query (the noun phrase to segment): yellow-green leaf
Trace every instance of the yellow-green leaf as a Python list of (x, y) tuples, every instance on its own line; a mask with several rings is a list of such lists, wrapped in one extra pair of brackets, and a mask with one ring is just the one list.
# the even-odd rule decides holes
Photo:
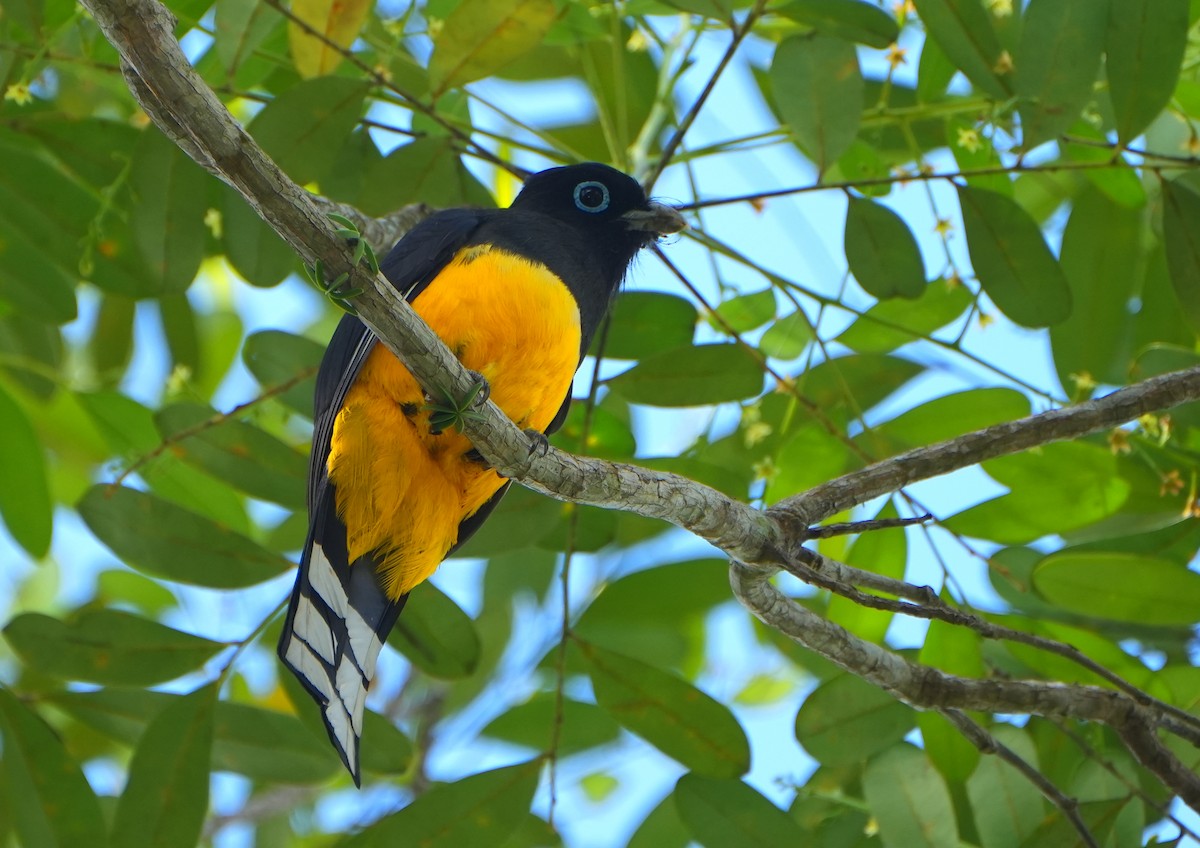
[(431, 85), (436, 94), (487, 76), (523, 55), (528, 50), (539, 45), (559, 14), (554, 0), (462, 0), (447, 17), (434, 38), (434, 49), (429, 66)]
[(294, 66), (301, 77), (306, 79), (331, 74), (343, 61), (342, 53), (350, 47), (358, 36), (374, 4), (371, 0), (290, 0), (290, 10), (293, 15), (321, 36), (313, 35), (293, 19), (288, 22), (288, 38)]

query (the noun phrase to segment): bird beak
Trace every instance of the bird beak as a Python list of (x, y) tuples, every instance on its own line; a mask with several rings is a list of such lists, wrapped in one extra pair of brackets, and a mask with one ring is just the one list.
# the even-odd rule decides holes
[(645, 209), (634, 209), (621, 216), (627, 229), (647, 232), (659, 235), (666, 235), (679, 232), (687, 227), (686, 222), (681, 214), (674, 208), (651, 200)]

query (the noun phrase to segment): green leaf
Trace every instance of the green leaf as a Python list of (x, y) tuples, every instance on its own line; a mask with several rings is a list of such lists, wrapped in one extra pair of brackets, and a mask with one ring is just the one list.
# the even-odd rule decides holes
[(726, 707), (681, 679), (637, 660), (604, 650), (587, 642), (576, 641), (591, 677), (597, 703), (616, 720), (661, 751), (697, 773), (715, 777), (737, 777), (748, 771), (750, 764), (749, 744), (741, 727)]
[(860, 353), (885, 353), (927, 336), (958, 318), (969, 308), (973, 300), (971, 292), (965, 286), (940, 283), (927, 285), (917, 301), (895, 299), (880, 302), (869, 309), (837, 337), (837, 341)]
[(704, 617), (716, 606), (730, 599), (727, 564), (723, 560), (707, 559), (664, 564), (627, 575), (606, 585), (584, 612), (573, 631), (590, 643), (633, 656), (658, 667), (677, 667), (681, 665), (703, 628)]
[(257, 114), (249, 126), (250, 132), (272, 159), (295, 181), (302, 184), (322, 180), (332, 167), (342, 146), (350, 136), (362, 114), (364, 98), (369, 88), (365, 82), (348, 77), (326, 76), (304, 81), (285, 90)]
[(354, 204), (368, 215), (385, 215), (408, 203), (423, 203), (436, 207), (468, 206), (491, 207), (495, 205), (490, 193), (464, 166), (450, 139), (443, 137), (428, 137), (417, 139), (392, 151), (388, 156), (369, 166), (363, 175), (363, 186)]
[(1072, 307), (1070, 290), (1062, 270), (1046, 243), (1038, 226), (1019, 204), (1009, 198), (991, 191), (959, 186), (958, 190), (969, 251), (976, 274), (985, 291), (1000, 310), (1017, 324), (1029, 327), (1041, 327), (1053, 325), (1069, 317)]
[[(228, 190), (223, 192), (222, 219), (222, 234), (226, 257), (237, 273), (251, 285), (269, 287), (277, 285), (298, 267), (297, 257), (290, 247), (262, 220), (236, 192)], [(257, 4), (251, 8), (271, 8), (263, 4)]]
[(214, 729), (217, 686), (209, 685), (171, 702), (149, 723), (130, 761), (128, 781), (117, 805), (112, 831), (112, 847), (117, 848), (191, 848), (199, 839), (208, 807), (209, 775)]
[(899, 296), (912, 299), (921, 297), (926, 288), (925, 268), (916, 240), (902, 218), (889, 208), (870, 200), (850, 198), (844, 233), (845, 251), (850, 270), (866, 292), (881, 300)]
[(455, 7), (433, 38), (434, 49), (429, 61), (430, 82), (436, 96), (448, 89), (485, 77), (520, 57), (528, 50), (539, 45), (558, 16), (558, 11), (553, 0), (464, 0)]
[(722, 320), (713, 319), (711, 323), (719, 331), (725, 333), (731, 330), (737, 333), (743, 333), (758, 328), (776, 316), (776, 303), (774, 289), (768, 288), (758, 292), (736, 296), (719, 304), (716, 309), (716, 313)]
[(674, 792), (668, 795), (647, 815), (631, 838), (626, 848), (687, 848), (691, 843), (690, 835), (678, 815)]
[(161, 280), (162, 290), (177, 293), (185, 291), (196, 276), (203, 258), (207, 230), (203, 222), (208, 203), (209, 177), (179, 147), (155, 129), (144, 131), (135, 151), (129, 182), (137, 201), (132, 206), (130, 222), (140, 253), (152, 273)]
[(176, 599), (172, 592), (158, 582), (131, 571), (111, 569), (100, 573), (97, 579), (96, 602), (104, 606), (119, 604), (131, 606), (150, 617), (157, 617), (166, 610), (176, 605)]
[(1080, 119), (1069, 127), (1068, 136), (1080, 139), (1085, 143), (1063, 143), (1060, 148), (1068, 161), (1084, 163), (1106, 163), (1110, 167), (1092, 167), (1085, 171), (1088, 180), (1114, 203), (1129, 209), (1141, 209), (1147, 205), (1147, 192), (1139, 171), (1130, 165), (1125, 153), (1119, 153), (1114, 159), (1114, 151), (1108, 148), (1108, 137), (1085, 119)]
[(252, 586), (274, 577), (292, 567), (291, 563), (248, 538), (187, 510), (147, 493), (120, 486), (97, 485), (90, 489), (77, 506), (80, 515), (94, 534), (128, 565), (155, 576), (190, 584), (225, 589)]
[(250, 335), (246, 339), (242, 354), (245, 365), (264, 388), (271, 388), (296, 379), (306, 371), (313, 375), (302, 380), (279, 396), (280, 401), (290, 408), (311, 419), (313, 412), (313, 397), (316, 371), (324, 355), (324, 347), (310, 339), (275, 330), (267, 330)]
[(541, 761), (534, 760), (522, 764), (480, 773), (452, 783), (436, 785), (400, 811), (384, 818), (344, 842), (345, 848), (458, 848), (469, 845), (501, 845), (515, 831), (529, 811), (537, 785)]
[(1127, 553), (1097, 551), (1073, 552), (1050, 554), (1038, 564), (1033, 573), (1033, 585), (1042, 597), (1061, 608), (1084, 615), (1134, 623), (1151, 622), (1164, 626), (1190, 626), (1200, 620), (1200, 575), (1167, 560)]
[(863, 777), (863, 789), (867, 804), (877, 821), (884, 844), (891, 848), (959, 848), (955, 814), (949, 792), (941, 777), (921, 751), (908, 745), (897, 745), (870, 763)]
[(1103, 48), (1104, 35), (1109, 15), (1109, 3), (1068, 0), (1032, 0), (1025, 10), (1021, 38), (1016, 57), (1016, 88), (1022, 120), (1023, 146), (1028, 150), (1043, 142), (1055, 139), (1074, 122), (1093, 94), (1093, 87)]
[(610, 316), (610, 325), (603, 353), (607, 358), (637, 360), (658, 353), (691, 345), (698, 317), (695, 306), (687, 299), (674, 295), (657, 292), (631, 291), (621, 293), (615, 300)]
[(1107, 448), (1083, 442), (1049, 444), (1037, 450), (985, 462), (982, 467), (999, 482), (1011, 489), (1010, 493), (969, 508), (947, 519), (943, 524), (953, 532), (1006, 544), (1024, 544), (1050, 534), (1059, 534), (1094, 523), (1114, 513), (1126, 502), (1130, 489), (1130, 484), (1117, 474), (1117, 460)]
[[(967, 779), (976, 768), (981, 758), (980, 751), (963, 736), (961, 732), (942, 715), (933, 711), (918, 712), (917, 720), (924, 748), (929, 759), (948, 782), (958, 784)], [(963, 677), (979, 679), (986, 676), (987, 670), (982, 654), (982, 640), (977, 634), (963, 631), (958, 626), (935, 620), (931, 622), (925, 641), (919, 652), (919, 659), (922, 664)]]
[(481, 643), (473, 621), (456, 603), (429, 582), (425, 582), (413, 590), (402, 614), (387, 639), (387, 643), (402, 653), (416, 666), (431, 676), (443, 679), (455, 679), (468, 676), (473, 673), (480, 659)]
[(770, 504), (834, 479), (845, 472), (852, 458), (849, 447), (836, 436), (818, 424), (812, 423), (800, 428), (786, 440), (774, 458), (773, 474), (768, 478), (764, 499)]
[(18, 700), (8, 689), (0, 687), (0, 738), (3, 742), (3, 782), (12, 824), (21, 845), (49, 848), (71, 848), (83, 845), (105, 848), (107, 830), (98, 801), (79, 765), (68, 753), (55, 731), (38, 715)]
[(893, 393), (924, 370), (919, 365), (897, 357), (874, 354), (846, 356), (827, 360), (808, 370), (798, 381), (798, 388), (814, 404), (828, 413), (838, 409), (847, 408), (855, 415), (870, 409)]
[(860, 763), (895, 744), (914, 728), (915, 712), (883, 690), (850, 674), (841, 674), (818, 686), (806, 699), (796, 716), (796, 737), (814, 759), (826, 766), (846, 766)]
[(1200, 192), (1181, 180), (1162, 182), (1162, 194), (1163, 234), (1171, 282), (1184, 314), (1193, 329), (1200, 328)]
[(4, 469), (4, 483), (0, 487), (0, 515), (13, 538), (34, 558), (42, 558), (48, 551), (52, 533), (53, 509), (43, 451), (33, 427), (15, 400), (0, 386), (0, 467)]
[(4, 627), (4, 636), (28, 667), (61, 679), (89, 681), (102, 684), (139, 686), (165, 682), (199, 669), (226, 645), (179, 631), (154, 621), (121, 611), (95, 608), (84, 610), (71, 620), (64, 621), (38, 613), (21, 613)]
[(957, 437), (965, 433), (1027, 416), (1031, 411), (1028, 399), (1017, 390), (997, 387), (970, 390), (932, 399), (864, 432), (857, 440), (876, 458), (897, 454), (909, 449)]
[(247, 65), (263, 61), (254, 54), (272, 31), (281, 26), (284, 19), (280, 13), (265, 2), (245, 2), (241, 0), (217, 0), (215, 5), (214, 28), (214, 50), (227, 77), (234, 79), (239, 86), (252, 84), (259, 79), (247, 79), (245, 74), (239, 73)]
[[(187, 438), (174, 442), (171, 449), (175, 456), (254, 497), (294, 509), (304, 508), (307, 483), (307, 458), (273, 436), (247, 422), (227, 419), (215, 425), (205, 427)], [(164, 438), (170, 438), (211, 421), (218, 414), (208, 406), (181, 403), (165, 407), (156, 414), (156, 422)]]
[(740, 400), (760, 394), (764, 374), (749, 353), (736, 344), (708, 344), (682, 347), (647, 356), (632, 368), (606, 382), (609, 387), (629, 402), (662, 407), (698, 406)]
[(980, 0), (913, 0), (918, 14), (925, 26), (928, 37), (934, 41), (950, 61), (982, 92), (996, 100), (1004, 100), (1011, 96), (1011, 81), (1008, 75), (1000, 75), (997, 70), (1001, 56), (1001, 43)]
[[(511, 708), (490, 722), (482, 731), (484, 735), (532, 748), (538, 752), (549, 751), (552, 731), (556, 721), (555, 696), (551, 693), (538, 693), (524, 703)], [(561, 733), (557, 750), (559, 756), (566, 756), (613, 742), (619, 738), (620, 728), (603, 710), (592, 704), (564, 697), (562, 714)]]
[(806, 314), (801, 310), (797, 310), (777, 320), (768, 328), (759, 341), (759, 350), (767, 356), (788, 361), (798, 358), (803, 352), (809, 343), (815, 339), (815, 332)]
[[(1040, 825), (1045, 815), (1045, 802), (1041, 794), (1026, 777), (998, 756), (983, 757), (967, 781), (967, 793), (983, 848), (1021, 848)], [(989, 729), (993, 736), (1036, 769), (1038, 765), (1037, 752), (1025, 731), (1014, 727), (999, 726)]]
[(1118, 135), (1123, 145), (1132, 142), (1168, 104), (1180, 73), (1189, 27), (1189, 0), (1119, 0), (1111, 3), (1105, 49), (1107, 56), (1106, 70)]
[(863, 82), (854, 45), (839, 39), (818, 35), (808, 37), (796, 36), (786, 39), (777, 46), (770, 70), (771, 87), (781, 114), (797, 143), (814, 162), (822, 174), (849, 148), (858, 133), (863, 101)]
[(894, 18), (876, 6), (857, 0), (795, 0), (775, 9), (773, 13), (809, 26), (819, 33), (880, 49), (886, 48), (899, 38), (899, 28)]
[(693, 837), (707, 848), (772, 848), (789, 845), (803, 845), (807, 841), (803, 832), (795, 821), (755, 790), (739, 780), (708, 777), (693, 773), (683, 775), (676, 784), (674, 798), (679, 817)]
[(1073, 305), (1071, 316), (1050, 329), (1051, 348), (1060, 383), (1070, 392), (1074, 387), (1074, 375), (1088, 375), (1096, 382), (1118, 384), (1125, 382), (1133, 352), (1131, 348), (1134, 316), (1129, 309), (1129, 302), (1139, 288), (1142, 265), (1142, 212), (1119, 206), (1095, 189), (1083, 193), (1075, 202), (1063, 235), (1060, 263), (1070, 286)]
[(917, 100), (921, 103), (930, 103), (942, 100), (957, 70), (940, 46), (932, 38), (926, 38), (922, 44), (918, 67), (918, 77), (916, 89)]
[[(862, 533), (853, 540), (844, 556), (845, 564), (898, 580), (903, 579), (908, 556), (906, 532), (902, 529), (897, 528)], [(845, 597), (832, 595), (825, 613), (827, 618), (859, 637), (881, 645), (893, 619), (891, 611), (871, 609)], [(895, 505), (888, 499), (874, 516), (875, 520), (896, 519), (898, 515)]]

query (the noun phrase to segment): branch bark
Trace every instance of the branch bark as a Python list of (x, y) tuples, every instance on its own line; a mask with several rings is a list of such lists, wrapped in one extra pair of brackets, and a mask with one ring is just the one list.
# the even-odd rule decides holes
[[(1155, 729), (1195, 728), (1195, 720), (1149, 698), (1093, 687), (991, 679), (965, 679), (907, 661), (880, 646), (861, 640), (782, 595), (768, 580), (781, 566), (808, 567), (798, 554), (812, 524), (909, 484), (1052, 441), (1075, 438), (1124, 423), (1141, 415), (1200, 398), (1200, 367), (1147, 380), (1097, 400), (1000, 425), (885, 460), (796, 496), (764, 512), (676, 475), (549, 450), (545, 456), (531, 456), (526, 436), (489, 401), (481, 422), (467, 422), (463, 429), (482, 455), (502, 474), (558, 499), (633, 512), (671, 522), (707, 540), (730, 556), (734, 595), (759, 619), (839, 665), (920, 708), (1034, 714), (1100, 721), (1116, 728), (1139, 759), (1192, 806), (1200, 804), (1198, 779), (1163, 746)], [(350, 252), (326, 216), (330, 206), (293, 183), (260, 149), (188, 63), (173, 35), (174, 20), (156, 0), (81, 0), (120, 55), (132, 90), (156, 124), (202, 165), (238, 191), (309, 265), (319, 260), (333, 277), (348, 272), (351, 286), (365, 288), (353, 302), (361, 317), (428, 390), (439, 385), (463, 397), (472, 383), (456, 358), (386, 282), (350, 265)], [(337, 211), (357, 221), (370, 242), (384, 250), (396, 230), (339, 205)], [(409, 208), (396, 219), (411, 222), (422, 210)], [(927, 591), (913, 586), (909, 595), (923, 600)]]

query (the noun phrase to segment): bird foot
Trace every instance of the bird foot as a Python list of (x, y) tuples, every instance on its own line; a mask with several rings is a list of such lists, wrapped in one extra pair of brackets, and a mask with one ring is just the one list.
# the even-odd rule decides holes
[(524, 430), (525, 434), (530, 441), (528, 452), (529, 457), (535, 454), (543, 457), (547, 455), (550, 447), (550, 443), (548, 437), (540, 431), (532, 428)]

